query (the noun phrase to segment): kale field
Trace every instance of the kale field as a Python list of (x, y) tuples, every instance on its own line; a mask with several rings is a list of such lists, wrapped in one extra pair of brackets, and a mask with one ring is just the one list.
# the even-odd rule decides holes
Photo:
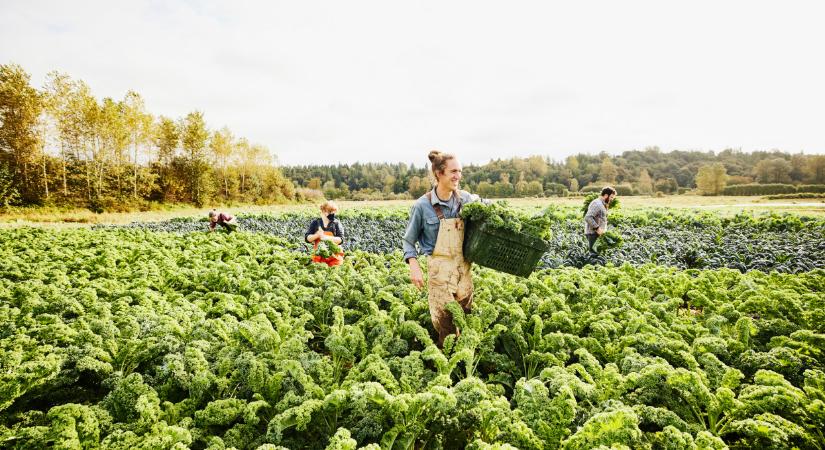
[(404, 209), (344, 211), (346, 260), (336, 268), (312, 263), (301, 240), (310, 217), (302, 214), (239, 217), (241, 233), (206, 233), (206, 222), (194, 219), (70, 230), (0, 229), (0, 448), (143, 449), (463, 449), (666, 449), (825, 448), (825, 221), (794, 216), (721, 216), (663, 211), (612, 213), (609, 221), (625, 242), (591, 266), (583, 250), (581, 218), (574, 210), (555, 210), (549, 249), (538, 272), (524, 279), (474, 266), (476, 294), (472, 312), (465, 315), (456, 303), (452, 311), (462, 335), (448, 338), (443, 349), (435, 347), (425, 292), (413, 288), (399, 250), (407, 213)]
[[(624, 246), (603, 256), (605, 261), (618, 266), (626, 262), (635, 265), (651, 263), (684, 269), (731, 268), (742, 271), (755, 270), (797, 273), (825, 267), (825, 219), (791, 215), (769, 215), (755, 218), (749, 214), (724, 218), (708, 213), (636, 211), (624, 214), (620, 211), (611, 214), (610, 225), (623, 236)], [(406, 209), (369, 209), (339, 214), (346, 228), (346, 248), (375, 253), (390, 253), (400, 249), (407, 218)], [(581, 267), (588, 262), (584, 256), (585, 243), (581, 216), (573, 210), (560, 208), (555, 211), (549, 250), (542, 260), (541, 268)], [(253, 215), (239, 217), (240, 227), (245, 231), (271, 234), (299, 244), (312, 216), (291, 213), (278, 215)], [(123, 226), (97, 226), (98, 229), (123, 228), (182, 233), (206, 230), (206, 219), (182, 218), (161, 222), (141, 222)]]

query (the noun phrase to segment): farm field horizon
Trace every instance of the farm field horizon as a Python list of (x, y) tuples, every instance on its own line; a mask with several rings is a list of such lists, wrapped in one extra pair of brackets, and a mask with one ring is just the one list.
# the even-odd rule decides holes
[[(142, 222), (167, 220), (178, 217), (192, 217), (203, 216), (213, 207), (239, 215), (269, 213), (314, 212), (318, 206), (309, 202), (304, 204), (266, 205), (245, 204), (206, 206), (199, 208), (188, 205), (156, 205), (157, 210), (144, 211), (95, 213), (83, 208), (72, 209), (43, 207), (9, 208), (0, 214), (0, 228), (23, 226), (84, 227), (100, 224), (125, 224), (135, 221)], [(825, 216), (825, 199), (769, 199), (751, 196), (708, 196), (680, 195), (663, 197), (649, 196), (622, 196), (622, 210), (633, 210), (651, 208), (670, 208), (681, 210), (713, 211), (723, 215), (731, 215), (744, 212), (760, 214), (771, 213), (784, 213), (811, 216)], [(525, 198), (491, 199), (506, 201), (515, 207), (544, 207), (550, 205), (579, 207), (583, 197), (548, 197), (544, 198)], [(379, 200), (365, 201), (337, 200), (342, 211), (355, 210), (361, 208), (410, 207), (414, 200)]]

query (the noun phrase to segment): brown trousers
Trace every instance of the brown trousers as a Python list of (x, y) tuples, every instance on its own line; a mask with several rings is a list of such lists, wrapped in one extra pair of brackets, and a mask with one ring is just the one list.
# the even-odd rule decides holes
[(472, 264), (464, 260), (463, 253), (464, 223), (460, 218), (440, 219), (440, 227), (433, 253), (428, 263), (428, 299), (432, 323), (439, 335), (438, 346), (442, 347), (445, 338), (451, 334), (456, 334), (461, 331), (454, 326), (452, 314), (444, 308), (450, 301), (457, 301), (466, 313), (470, 311), (473, 299), (473, 283), (470, 269)]

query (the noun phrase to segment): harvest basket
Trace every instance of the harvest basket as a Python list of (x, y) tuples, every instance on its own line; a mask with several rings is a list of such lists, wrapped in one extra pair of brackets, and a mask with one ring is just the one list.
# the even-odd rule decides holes
[(532, 273), (541, 257), (549, 248), (548, 243), (534, 236), (507, 230), (495, 229), (485, 222), (467, 221), (465, 225), (465, 231), (463, 247), (464, 258), (469, 261), (495, 270), (519, 276), (526, 277)]

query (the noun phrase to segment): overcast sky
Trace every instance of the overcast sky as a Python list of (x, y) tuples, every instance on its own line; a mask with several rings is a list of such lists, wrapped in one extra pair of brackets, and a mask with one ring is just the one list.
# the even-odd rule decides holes
[(98, 97), (122, 98), (129, 88), (143, 94), (150, 112), (177, 118), (195, 109), (203, 111), (210, 128), (229, 127), (235, 134), (269, 147), (283, 164), (383, 161), (426, 162), (426, 152), (434, 148), (456, 153), (465, 164), (500, 157), (546, 155), (559, 160), (572, 153), (605, 151), (614, 153), (656, 145), (664, 149), (721, 150), (730, 146), (748, 151), (774, 149), (825, 154), (825, 9), (820, 1), (592, 1), (572, 2), (402, 1), (276, 1), (272, 2), (120, 1), (0, 1), (0, 63), (17, 62), (32, 74), (34, 84), (41, 87), (49, 70), (58, 70), (87, 82)]

